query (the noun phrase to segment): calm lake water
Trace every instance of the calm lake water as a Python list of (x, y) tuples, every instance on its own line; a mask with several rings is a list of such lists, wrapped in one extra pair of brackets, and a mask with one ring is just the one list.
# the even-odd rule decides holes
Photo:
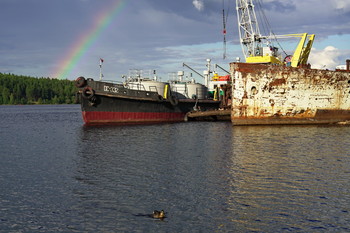
[[(229, 122), (192, 122), (172, 124), (132, 126), (87, 127), (83, 124), (79, 105), (61, 105), (57, 106), (0, 106), (0, 232), (350, 232), (350, 127), (341, 126), (255, 127), (232, 127)], [(146, 216), (155, 210), (166, 210), (167, 216), (163, 222)]]

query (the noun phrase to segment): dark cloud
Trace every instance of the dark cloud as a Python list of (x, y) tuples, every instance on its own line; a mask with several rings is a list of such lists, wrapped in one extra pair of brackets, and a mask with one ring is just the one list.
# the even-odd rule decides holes
[(285, 13), (287, 12), (291, 12), (296, 10), (296, 6), (293, 2), (287, 1), (279, 1), (275, 0), (277, 1), (272, 1), (264, 3), (261, 3), (261, 1), (257, 1), (256, 7), (257, 5), (258, 7), (258, 10), (260, 10), (259, 8), (261, 8), (268, 11), (276, 11)]

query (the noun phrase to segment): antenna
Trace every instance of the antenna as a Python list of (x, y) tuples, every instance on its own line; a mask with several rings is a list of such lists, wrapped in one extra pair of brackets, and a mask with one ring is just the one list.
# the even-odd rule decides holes
[(226, 27), (228, 17), (228, 13), (227, 12), (225, 16), (225, 1), (223, 0), (223, 59), (226, 59), (226, 54), (227, 50), (226, 43), (226, 32), (227, 34)]
[(103, 76), (102, 71), (102, 65), (104, 61), (101, 57), (100, 60), (100, 65), (99, 63), (100, 71), (100, 81), (101, 81)]
[(225, 15), (225, 11), (223, 8), (223, 37), (224, 35), (223, 40), (223, 51), (224, 49), (223, 55), (223, 59), (226, 59), (226, 26)]

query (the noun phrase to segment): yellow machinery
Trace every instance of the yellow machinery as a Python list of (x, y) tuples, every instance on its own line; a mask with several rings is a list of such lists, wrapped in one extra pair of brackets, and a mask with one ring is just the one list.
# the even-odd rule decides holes
[[(297, 37), (297, 35), (301, 35), (301, 38), (299, 43), (296, 49), (292, 58), (291, 65), (293, 67), (297, 67), (301, 65), (307, 65), (307, 63), (309, 56), (313, 43), (315, 36), (314, 34), (309, 35), (306, 33), (302, 33), (304, 34), (295, 34)], [(305, 44), (305, 43), (308, 38), (308, 41), (306, 45)]]
[(282, 38), (299, 37), (301, 38), (297, 47), (294, 52), (294, 53), (291, 57), (291, 61), (289, 62), (285, 60), (281, 61), (277, 54), (263, 54), (263, 56), (250, 56), (246, 58), (246, 62), (249, 63), (266, 63), (277, 64), (290, 63), (291, 68), (292, 67), (297, 67), (303, 65), (307, 65), (307, 63), (309, 56), (313, 43), (315, 36), (314, 34), (308, 35), (307, 33), (304, 33), (300, 34), (292, 34), (279, 36), (275, 36), (278, 38)]
[[(293, 67), (299, 67), (297, 66), (307, 65), (308, 58), (314, 41), (315, 35), (309, 35), (306, 33), (277, 36), (270, 32), (271, 36), (261, 36), (259, 27), (254, 8), (253, 0), (236, 0), (236, 5), (238, 21), (239, 34), (243, 52), (247, 63), (258, 63), (281, 64), (287, 64)], [(282, 58), (280, 54), (278, 54), (278, 49), (272, 45), (271, 40), (277, 40), (277, 38), (290, 38), (293, 37), (301, 37), (300, 41), (293, 55)]]

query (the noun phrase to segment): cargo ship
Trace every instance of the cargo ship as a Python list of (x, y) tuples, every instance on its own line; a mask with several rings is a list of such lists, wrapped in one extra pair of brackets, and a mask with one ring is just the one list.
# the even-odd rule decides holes
[[(316, 35), (304, 33), (283, 35), (278, 36), (270, 31), (268, 36), (261, 35), (256, 16), (253, 0), (236, 0), (236, 4), (240, 41), (246, 62), (230, 62), (230, 70), (232, 78), (232, 99), (231, 120), (233, 125), (267, 125), (290, 124), (346, 124), (350, 122), (350, 62), (348, 59), (346, 68), (342, 70), (332, 70), (312, 69), (307, 61)], [(285, 38), (301, 38), (293, 54), (289, 55), (282, 49), (285, 54), (280, 53), (276, 44), (281, 45), (277, 40)]]
[(219, 109), (221, 101), (208, 98), (208, 89), (205, 85), (191, 81), (185, 81), (179, 80), (171, 82), (162, 82), (158, 80), (156, 76), (152, 77), (144, 77), (138, 72), (125, 78), (124, 82), (119, 83), (115, 82), (99, 80), (87, 79), (80, 77), (76, 79), (76, 85), (79, 89), (78, 93), (78, 98), (81, 104), (82, 114), (85, 124), (133, 124), (150, 123), (179, 122), (187, 120), (187, 113), (194, 111), (203, 111)]

